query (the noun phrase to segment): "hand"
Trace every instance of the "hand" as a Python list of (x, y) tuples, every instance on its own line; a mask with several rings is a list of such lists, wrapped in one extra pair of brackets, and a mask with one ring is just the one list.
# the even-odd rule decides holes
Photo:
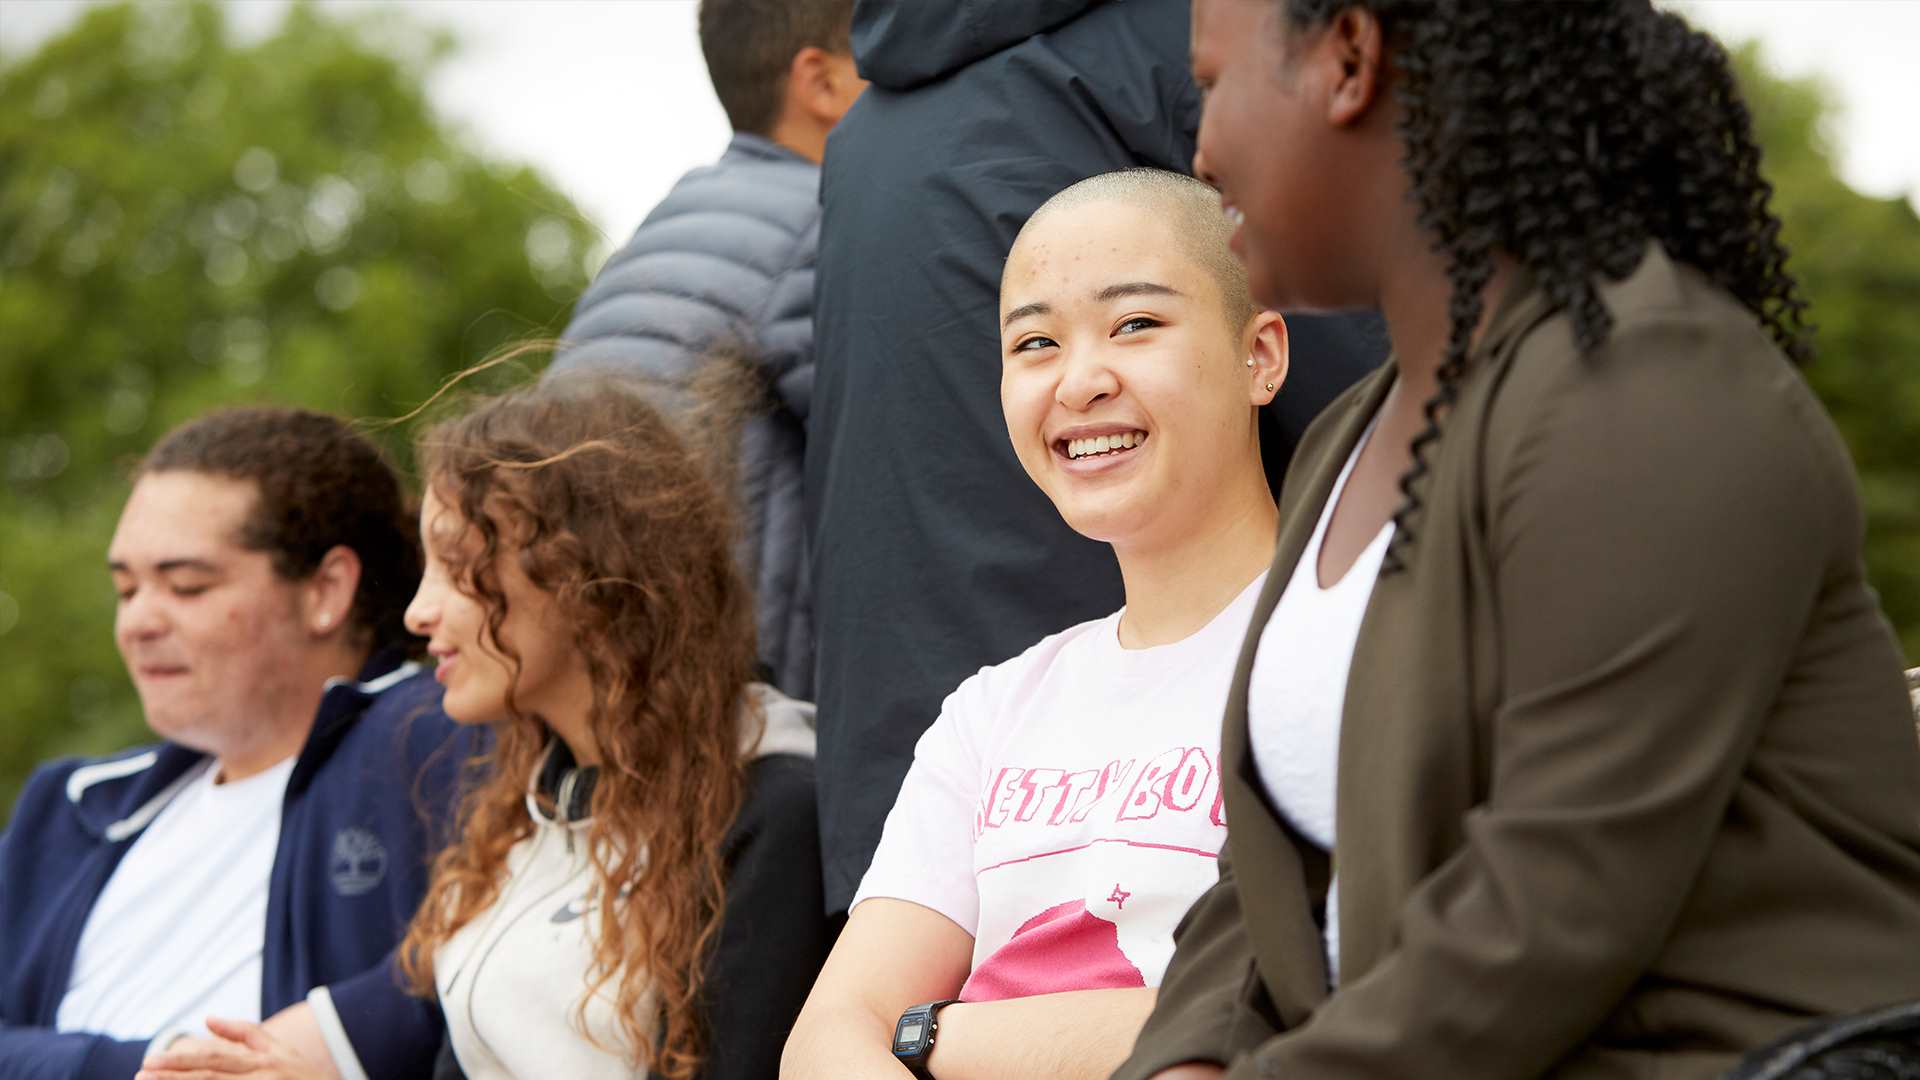
[(300, 1001), (264, 1020), (261, 1025), (266, 1034), (297, 1054), (333, 1070), (337, 1069), (311, 1006), (306, 1001)]
[(1218, 1080), (1226, 1074), (1222, 1067), (1209, 1063), (1191, 1062), (1171, 1067), (1156, 1074), (1153, 1080)]
[(142, 1065), (152, 1062), (164, 1054), (202, 1054), (229, 1045), (226, 1040), (215, 1037), (192, 1037), (182, 1036), (170, 1040), (164, 1050), (155, 1043), (150, 1045)]
[(149, 1054), (135, 1080), (229, 1080), (234, 1077), (252, 1077), (256, 1080), (338, 1080), (330, 1061), (323, 1064), (302, 1056), (256, 1023), (208, 1018), (208, 1028), (218, 1039), (180, 1039), (164, 1050)]

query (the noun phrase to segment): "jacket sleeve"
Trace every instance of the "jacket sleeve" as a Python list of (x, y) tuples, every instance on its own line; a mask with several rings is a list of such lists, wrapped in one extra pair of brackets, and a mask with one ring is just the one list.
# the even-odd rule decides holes
[(1156, 1003), (1128, 1059), (1114, 1075), (1114, 1080), (1147, 1080), (1166, 1068), (1189, 1062), (1229, 1063), (1238, 1054), (1254, 1049), (1278, 1031), (1274, 1023), (1254, 1010), (1249, 996), (1258, 990), (1252, 951), (1243, 923), (1239, 893), (1228, 854), (1221, 854), (1220, 880), (1194, 903), (1174, 931), (1176, 950), (1163, 978)]
[(421, 1076), (431, 1073), (444, 1037), (445, 1021), (436, 1002), (410, 994), (404, 988), (395, 953), (384, 963), (353, 978), (312, 991), (308, 997), (331, 1055), (343, 1077)]
[(34, 887), (48, 884), (46, 846), (76, 843), (70, 816), (57, 812), (65, 806), (64, 783), (77, 761), (70, 759), (39, 767), (28, 780), (13, 809), (7, 828), (0, 830), (0, 1046), (0, 1080), (126, 1080), (134, 1074), (146, 1052), (147, 1040), (125, 1041), (86, 1032), (62, 1032), (36, 1025), (42, 1015), (21, 983), (31, 974), (23, 968), (33, 947), (32, 936), (44, 932), (45, 924), (36, 917), (59, 899)]
[[(306, 998), (339, 1070), (346, 1077), (428, 1076), (444, 1035), (444, 1020), (436, 1002), (410, 993), (398, 968), (397, 946), (373, 967), (311, 990)], [(407, 795), (403, 802), (410, 837), (407, 864), (415, 879), (401, 891), (408, 915), (427, 886), (427, 871), (438, 851), (453, 839), (468, 763), (490, 748), (490, 729), (455, 724), (438, 709), (438, 689), (429, 677), (417, 676), (405, 687), (389, 691), (394, 697), (382, 706), (400, 720), (396, 736), (401, 740), (388, 782), (404, 785)]]
[(467, 1080), (453, 1051), (451, 1040), (444, 1042), (435, 1061), (430, 1075), (433, 1080)]
[[(1464, 818), (1462, 847), (1415, 886), (1395, 917), (1389, 952), (1329, 998), (1304, 1025), (1236, 1063), (1229, 1076), (1308, 1076), (1330, 1080), (1385, 1076), (1538, 1077), (1592, 1035), (1657, 955), (1708, 855), (1821, 590), (1856, 581), (1861, 516), (1843, 449), (1803, 383), (1762, 341), (1668, 311), (1620, 332), (1590, 359), (1543, 349), (1516, 358), (1504, 393), (1525, 415), (1494, 416), (1487, 433), (1484, 554), (1497, 594), (1498, 703), (1491, 712), (1489, 797)], [(1733, 364), (1779, 366), (1767, 381), (1728, 374)]]
[(123, 1041), (96, 1034), (60, 1032), (49, 1029), (0, 1024), (0, 1080), (129, 1080), (138, 1070), (148, 1045), (147, 1040)]
[(758, 1080), (778, 1074), (781, 1049), (832, 943), (833, 933), (824, 912), (812, 760), (789, 755), (774, 755), (757, 760), (748, 768), (749, 797), (731, 834), (724, 918), (707, 971), (707, 1062), (701, 1073), (704, 1080)]
[[(738, 308), (742, 268), (728, 265), (708, 274), (701, 271), (710, 265), (687, 251), (663, 250), (645, 222), (630, 241), (605, 264), (579, 300), (547, 370), (550, 376), (582, 371), (600, 371), (644, 378), (669, 391), (685, 387), (707, 353), (709, 343), (748, 333), (747, 312)], [(698, 194), (677, 188), (668, 201), (698, 200)], [(679, 287), (668, 289), (661, 276), (671, 276)], [(766, 279), (749, 277), (760, 288)]]

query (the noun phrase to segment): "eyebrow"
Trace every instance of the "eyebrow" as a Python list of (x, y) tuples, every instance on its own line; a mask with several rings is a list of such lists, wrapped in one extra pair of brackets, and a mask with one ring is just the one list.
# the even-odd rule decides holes
[(1094, 300), (1102, 302), (1133, 296), (1169, 296), (1183, 298), (1187, 295), (1167, 285), (1145, 281), (1134, 281), (1107, 286), (1095, 294)]
[(1009, 327), (1015, 322), (1021, 319), (1051, 313), (1052, 306), (1044, 302), (1034, 302), (1012, 309), (1003, 320), (1003, 330)]
[[(193, 570), (210, 573), (218, 572), (219, 568), (216, 564), (204, 559), (188, 557), (183, 557), (160, 561), (154, 566), (158, 572), (165, 573), (177, 570)], [(109, 560), (107, 565), (110, 572), (131, 572), (131, 567), (123, 560)]]
[[(1109, 285), (1097, 291), (1093, 296), (1094, 301), (1103, 303), (1118, 299), (1137, 296), (1166, 296), (1187, 298), (1186, 294), (1169, 286), (1149, 281), (1135, 281)], [(1049, 314), (1053, 309), (1047, 302), (1039, 301), (1017, 307), (1008, 312), (1003, 321), (1003, 330), (1011, 326), (1014, 322), (1031, 316)]]

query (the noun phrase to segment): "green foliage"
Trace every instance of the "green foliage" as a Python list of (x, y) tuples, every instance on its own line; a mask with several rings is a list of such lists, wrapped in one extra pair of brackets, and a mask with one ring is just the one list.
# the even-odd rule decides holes
[[(233, 42), (216, 5), (198, 3), (101, 6), (29, 57), (0, 59), (0, 709), (0, 814), (33, 764), (55, 754), (104, 752), (147, 737), (111, 639), (113, 604), (102, 557), (125, 494), (123, 468), (167, 428), (214, 405), (256, 400), (300, 404), (364, 418), (396, 417), (423, 400), (442, 379), (514, 339), (554, 334), (585, 280), (580, 268), (594, 237), (568, 202), (528, 169), (483, 159), (432, 114), (421, 76), (451, 44), (401, 21), (343, 20), (297, 4), (278, 33), (254, 45)], [(1818, 358), (1807, 374), (1839, 423), (1858, 464), (1869, 519), (1868, 568), (1911, 658), (1920, 659), (1920, 365), (1920, 220), (1906, 202), (1865, 198), (1838, 181), (1820, 127), (1830, 108), (1817, 85), (1771, 77), (1751, 50), (1739, 58), (1796, 272), (1819, 323)], [(405, 431), (375, 431), (398, 455)]]
[(1783, 240), (1790, 249), (1789, 268), (1800, 281), (1817, 329), (1815, 362), (1806, 370), (1809, 381), (1830, 410), (1849, 447), (1857, 467), (1868, 524), (1867, 557), (1869, 576), (1899, 634), (1909, 664), (1920, 664), (1920, 362), (1920, 217), (1908, 201), (1861, 196), (1838, 179), (1821, 124), (1833, 109), (1816, 82), (1784, 80), (1767, 74), (1758, 51), (1748, 47), (1736, 56), (1764, 155), (1763, 168), (1776, 189), (1774, 208), (1783, 220)]
[[(583, 259), (597, 238), (567, 200), (530, 169), (481, 157), (431, 111), (422, 76), (451, 44), (394, 18), (343, 19), (297, 4), (274, 35), (252, 44), (234, 41), (214, 3), (126, 4), (93, 8), (68, 32), (24, 57), (0, 57), (0, 696), (0, 816), (33, 763), (57, 754), (105, 752), (149, 737), (111, 639), (113, 604), (103, 554), (125, 494), (124, 468), (168, 428), (215, 405), (271, 400), (371, 419), (396, 417), (423, 401), (443, 379), (512, 340), (556, 334), (584, 282)], [(403, 459), (405, 430), (375, 430)]]

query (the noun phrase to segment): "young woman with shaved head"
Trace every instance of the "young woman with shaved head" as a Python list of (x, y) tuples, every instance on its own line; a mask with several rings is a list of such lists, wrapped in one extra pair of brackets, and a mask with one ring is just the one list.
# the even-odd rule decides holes
[(1103, 1077), (1119, 1062), (1152, 1003), (1181, 913), (1212, 881), (1224, 834), (1216, 742), (1231, 659), (1271, 551), (1276, 511), (1261, 464), (1255, 412), (1278, 392), (1288, 368), (1287, 337), (1279, 315), (1254, 310), (1211, 188), (1175, 174), (1141, 170), (1097, 176), (1061, 193), (1032, 216), (1008, 255), (1001, 290), (1002, 401), (1009, 437), (1024, 469), (1074, 530), (1111, 545), (1126, 586), (1126, 606), (1108, 617), (1074, 626), (963, 682), (922, 740), (844, 931), (785, 1050), (784, 1077)]

